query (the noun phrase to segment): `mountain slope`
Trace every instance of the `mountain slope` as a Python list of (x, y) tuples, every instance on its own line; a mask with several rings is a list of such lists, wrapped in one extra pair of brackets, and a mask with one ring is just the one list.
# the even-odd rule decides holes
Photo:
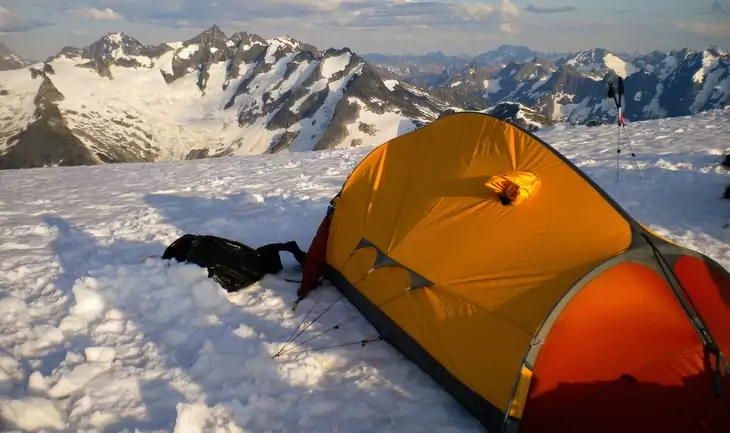
[[(244, 32), (228, 37), (216, 26), (187, 41), (147, 46), (126, 34), (110, 33), (86, 48), (65, 47), (59, 54), (30, 69), (0, 74), (0, 85), (10, 92), (2, 97), (7, 115), (0, 118), (0, 132), (14, 139), (0, 144), (5, 167), (76, 164), (80, 161), (68, 155), (47, 155), (31, 161), (15, 156), (33, 151), (20, 149), (33, 146), (26, 134), (16, 138), (32, 124), (63, 123), (74, 139), (59, 131), (56, 139), (46, 136), (46, 141), (81, 142), (95, 162), (137, 162), (274, 152), (316, 150), (382, 142), (438, 116), (445, 104), (423, 93), (400, 87), (395, 91), (389, 89), (369, 64), (347, 48), (322, 50), (289, 38), (276, 38), (269, 40)], [(39, 115), (28, 102), (41, 90), (39, 81), (51, 86), (62, 96), (51, 103), (57, 107), (58, 115), (51, 119)]]
[[(483, 428), (445, 392), (383, 340), (362, 346), (357, 342), (377, 334), (371, 326), (327, 281), (295, 311), (290, 308), (296, 297), (298, 274), (293, 259), (284, 253), (285, 272), (265, 278), (242, 293), (227, 294), (197, 266), (162, 262), (157, 256), (182, 233), (210, 233), (254, 245), (293, 240), (306, 249), (332, 197), (371, 147), (203, 160), (1, 172), (0, 177), (0, 401), (1, 431), (212, 432), (323, 432), (322, 426), (337, 432), (484, 432)], [(717, 164), (729, 150), (730, 110), (706, 112), (692, 117), (639, 122), (630, 126), (643, 176), (638, 176), (632, 161), (622, 157), (620, 179), (616, 182), (615, 127), (557, 126), (538, 135), (581, 168), (633, 216), (669, 240), (705, 253), (730, 270), (730, 228), (722, 228), (728, 221), (728, 201), (718, 199), (730, 175)], [(303, 320), (308, 321), (331, 306), (279, 359), (271, 358)], [(316, 335), (346, 320), (337, 330)]]
[(555, 122), (550, 118), (530, 108), (518, 103), (507, 102), (503, 102), (487, 108), (484, 112), (491, 115), (517, 125), (522, 128), (531, 132), (535, 132), (544, 127), (553, 125)]
[(8, 47), (1, 43), (0, 44), (0, 71), (19, 69), (23, 68), (30, 65), (31, 63), (12, 52)]

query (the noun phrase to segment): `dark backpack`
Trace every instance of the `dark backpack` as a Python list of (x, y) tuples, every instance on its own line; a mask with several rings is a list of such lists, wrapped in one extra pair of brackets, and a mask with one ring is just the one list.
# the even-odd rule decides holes
[(305, 262), (306, 252), (302, 251), (295, 242), (268, 244), (255, 249), (249, 246), (239, 242), (211, 235), (185, 234), (176, 240), (167, 247), (162, 257), (166, 260), (175, 259), (179, 262), (191, 262), (208, 269), (208, 276), (220, 284), (223, 288), (229, 292), (237, 291), (249, 286), (258, 281), (267, 274), (275, 274), (281, 271), (283, 267), (279, 251), (289, 251), (301, 265)]

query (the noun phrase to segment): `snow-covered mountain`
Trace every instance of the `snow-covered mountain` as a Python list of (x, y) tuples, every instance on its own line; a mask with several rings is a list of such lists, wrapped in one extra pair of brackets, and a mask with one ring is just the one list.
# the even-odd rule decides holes
[(21, 57), (13, 52), (7, 47), (2, 43), (0, 43), (0, 71), (8, 71), (14, 69), (18, 69), (23, 68), (31, 64), (31, 62)]
[(542, 128), (555, 124), (554, 120), (535, 110), (518, 103), (510, 102), (502, 102), (482, 111), (486, 113), (515, 124), (528, 131), (535, 132)]
[(387, 86), (371, 66), (348, 48), (321, 50), (288, 37), (267, 40), (256, 35), (243, 32), (228, 36), (215, 26), (189, 40), (148, 46), (123, 33), (111, 33), (85, 48), (64, 47), (59, 54), (29, 68), (0, 72), (0, 85), (8, 92), (0, 97), (0, 168), (7, 168), (123, 162), (139, 162), (272, 152), (315, 150), (380, 143), (438, 116), (445, 104), (410, 86), (393, 84)]
[(0, 71), (19, 69), (27, 66), (32, 63), (22, 58), (11, 51), (8, 47), (1, 43), (0, 44)]
[(453, 69), (457, 70), (463, 68), (471, 59), (467, 56), (449, 56), (439, 51), (420, 55), (388, 55), (377, 53), (369, 53), (362, 56), (365, 60), (386, 74), (389, 74), (389, 78), (404, 77), (409, 77), (432, 74), (440, 74), (445, 70)]
[(444, 74), (434, 87), (445, 100), (448, 94), (458, 94), (463, 98), (470, 95), (472, 102), (481, 97), (488, 106), (504, 102), (516, 102), (532, 108), (556, 121), (587, 124), (611, 122), (615, 120), (616, 110), (614, 103), (606, 97), (607, 87), (606, 80), (614, 80), (618, 75), (625, 79), (624, 105), (626, 117), (631, 121), (687, 115), (730, 105), (730, 57), (727, 52), (717, 47), (710, 47), (702, 51), (686, 49), (664, 53), (656, 52), (645, 55), (628, 56), (624, 54), (616, 54), (604, 49), (593, 49), (570, 54), (555, 61), (538, 57), (524, 62), (512, 62), (495, 71), (490, 67), (481, 67), (473, 62), (460, 72)]
[(529, 61), (537, 57), (550, 60), (557, 60), (569, 55), (565, 53), (543, 53), (534, 51), (525, 46), (504, 44), (494, 49), (481, 53), (474, 57), (464, 56), (448, 56), (441, 52), (428, 53), (423, 55), (385, 55), (376, 53), (364, 55), (365, 60), (372, 64), (384, 75), (390, 78), (396, 78), (408, 83), (421, 87), (437, 88), (445, 84), (449, 84), (456, 81), (455, 76), (475, 67), (485, 71), (496, 71), (513, 62), (524, 62)]
[[(306, 250), (332, 198), (356, 165), (371, 151), (370, 147), (202, 160), (0, 172), (0, 414), (0, 432), (37, 432), (234, 433), (253, 432), (344, 433), (415, 432), (484, 433), (484, 428), (455, 400), (387, 342), (357, 343), (378, 333), (328, 281), (292, 312), (298, 283), (301, 276), (289, 254), (282, 254), (287, 268), (238, 293), (226, 293), (201, 267), (159, 260), (164, 248), (185, 232), (214, 234), (255, 246), (294, 239)], [(616, 177), (615, 128), (560, 125), (537, 134), (577, 165), (635, 218), (672, 242), (703, 252), (730, 270), (730, 202), (719, 199), (730, 174), (717, 166), (729, 149), (730, 110), (716, 110), (689, 117), (638, 122), (630, 126), (638, 161), (622, 156), (619, 182)], [(271, 359), (297, 329), (303, 331), (279, 358)]]
[(557, 53), (553, 52), (547, 53), (535, 51), (526, 46), (504, 44), (495, 49), (477, 55), (473, 60), (477, 65), (491, 69), (500, 69), (511, 63), (518, 62), (529, 62), (535, 58), (539, 58), (556, 61), (568, 55), (567, 53)]

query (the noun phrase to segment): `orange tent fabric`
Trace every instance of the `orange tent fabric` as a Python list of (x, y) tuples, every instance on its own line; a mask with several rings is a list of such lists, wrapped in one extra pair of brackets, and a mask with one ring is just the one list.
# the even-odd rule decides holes
[[(724, 357), (716, 369), (705, 367), (717, 352), (721, 359), (730, 349), (730, 275), (710, 258), (660, 239), (635, 220), (573, 164), (537, 137), (511, 124), (481, 113), (456, 113), (379, 146), (356, 167), (333, 202), (326, 231), (316, 241), (326, 240), (327, 275), (383, 336), (431, 376), (478, 418), (490, 432), (540, 431), (541, 426), (554, 425), (557, 432), (577, 424), (579, 431), (603, 431), (602, 419), (621, 423), (620, 431), (655, 431), (651, 426), (664, 424), (659, 414), (666, 410), (679, 418), (674, 425), (707, 425), (705, 431), (727, 426), (730, 385), (723, 397), (716, 397), (713, 389), (728, 378)], [(655, 395), (657, 389), (674, 389), (672, 397), (645, 404), (627, 395)], [(629, 423), (629, 415), (645, 415), (638, 430)], [(697, 377), (716, 378), (702, 386)], [(693, 411), (674, 410), (684, 403)], [(618, 405), (625, 415), (619, 414), (610, 405)], [(649, 392), (635, 383), (655, 387)]]

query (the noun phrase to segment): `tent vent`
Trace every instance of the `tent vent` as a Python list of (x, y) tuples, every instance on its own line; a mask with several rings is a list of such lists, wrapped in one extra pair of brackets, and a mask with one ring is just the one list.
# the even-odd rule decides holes
[(493, 176), (486, 182), (485, 186), (494, 192), (503, 205), (516, 205), (522, 202), (533, 194), (534, 194), (538, 187), (540, 182), (539, 178), (534, 173), (518, 171), (513, 171)]

